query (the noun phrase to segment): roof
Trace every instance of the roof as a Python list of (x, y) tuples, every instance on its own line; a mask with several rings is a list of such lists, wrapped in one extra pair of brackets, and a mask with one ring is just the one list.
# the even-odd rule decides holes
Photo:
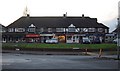
[(120, 32), (120, 26), (118, 29), (118, 27), (112, 32), (115, 33), (113, 32), (117, 33)]
[(9, 25), (6, 27), (11, 28), (28, 28), (32, 23), (35, 27), (36, 25), (36, 28), (42, 28), (40, 27), (47, 28), (52, 28), (59, 27), (57, 28), (61, 27), (66, 28), (72, 24), (76, 27), (83, 28), (108, 28), (108, 27), (100, 23), (98, 23), (96, 18), (84, 17), (67, 17), (69, 16), (65, 17), (61, 16), (55, 17), (56, 16), (50, 17), (34, 17), (28, 16), (26, 17), (24, 16), (20, 18)]
[(4, 29), (5, 28), (6, 28), (4, 25), (0, 24), (0, 28)]

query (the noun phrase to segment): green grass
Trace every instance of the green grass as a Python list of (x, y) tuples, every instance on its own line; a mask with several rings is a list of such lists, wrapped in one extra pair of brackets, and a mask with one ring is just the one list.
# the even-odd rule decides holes
[(114, 49), (115, 48), (116, 50), (117, 45), (115, 44), (67, 44), (63, 43), (55, 44), (48, 44), (34, 43), (3, 43), (2, 46), (2, 48), (15, 48), (15, 45), (17, 45), (17, 47), (24, 48), (58, 48), (56, 49), (65, 48), (82, 48), (95, 49), (100, 49), (100, 48), (104, 49), (108, 49), (113, 48)]

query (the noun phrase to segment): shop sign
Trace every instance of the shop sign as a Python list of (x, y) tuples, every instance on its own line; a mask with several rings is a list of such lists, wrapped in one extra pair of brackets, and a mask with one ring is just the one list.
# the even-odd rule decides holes
[(39, 35), (37, 34), (27, 34), (26, 37), (39, 37)]
[(40, 34), (40, 36), (55, 36), (55, 34)]

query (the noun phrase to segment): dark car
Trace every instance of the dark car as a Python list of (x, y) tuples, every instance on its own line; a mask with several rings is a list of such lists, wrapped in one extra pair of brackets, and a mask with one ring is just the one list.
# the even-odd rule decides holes
[(93, 43), (96, 44), (100, 44), (101, 42), (99, 38), (98, 37), (94, 39)]

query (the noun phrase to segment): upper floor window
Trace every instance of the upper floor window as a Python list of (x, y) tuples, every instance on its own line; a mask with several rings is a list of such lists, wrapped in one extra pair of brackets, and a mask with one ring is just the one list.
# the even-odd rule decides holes
[(6, 32), (6, 30), (4, 29), (0, 29), (0, 32)]
[(98, 32), (103, 32), (103, 28), (98, 28)]
[(44, 28), (40, 28), (40, 31), (41, 33), (44, 32)]
[(72, 23), (68, 28), (68, 32), (75, 32), (76, 30), (75, 31), (75, 27)]
[(109, 30), (105, 29), (105, 33), (108, 33), (108, 31)]
[(95, 28), (89, 28), (89, 32), (95, 32)]
[(25, 28), (15, 28), (15, 32), (25, 32)]
[(28, 29), (28, 32), (35, 32), (35, 28), (34, 24), (31, 24)]
[(63, 28), (56, 28), (56, 32), (65, 32), (65, 29)]
[(28, 32), (35, 32), (35, 28), (28, 28)]
[(52, 28), (48, 28), (48, 32), (52, 32)]
[(10, 28), (9, 27), (8, 32), (14, 32), (14, 28)]

